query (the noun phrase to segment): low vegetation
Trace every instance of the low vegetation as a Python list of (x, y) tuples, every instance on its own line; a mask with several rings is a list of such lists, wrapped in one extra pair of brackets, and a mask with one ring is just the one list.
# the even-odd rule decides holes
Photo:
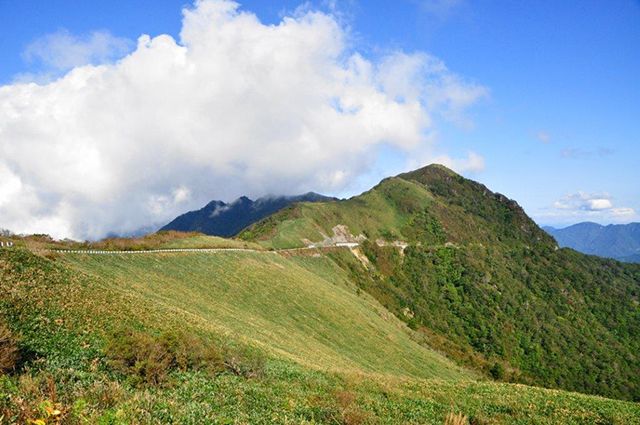
[[(494, 378), (569, 389), (635, 400), (640, 399), (637, 374), (640, 364), (635, 354), (639, 348), (638, 310), (633, 305), (638, 293), (637, 281), (640, 275), (627, 274), (621, 264), (591, 259), (582, 264), (583, 257), (571, 252), (554, 253), (551, 257), (538, 257), (532, 252), (512, 253), (505, 258), (502, 253), (481, 248), (433, 248), (408, 247), (402, 258), (388, 248), (366, 245), (365, 250), (371, 263), (377, 265), (380, 274), (360, 272), (363, 289), (373, 294), (414, 329), (424, 333), (433, 345), (470, 366), (480, 367)], [(515, 260), (525, 268), (514, 275), (509, 263)]]
[(0, 373), (9, 373), (15, 371), (19, 358), (19, 352), (17, 340), (9, 328), (0, 320)]
[(105, 350), (106, 362), (111, 368), (126, 375), (134, 385), (161, 385), (166, 383), (169, 376), (174, 372), (200, 372), (212, 377), (225, 372), (248, 378), (255, 378), (263, 376), (266, 358), (261, 352), (247, 348), (220, 346), (212, 342), (181, 331), (165, 331), (159, 334), (155, 334), (144, 331), (128, 329), (108, 335)]
[(172, 332), (165, 332), (157, 336), (146, 332), (128, 329), (109, 336), (105, 352), (107, 360), (111, 367), (132, 377), (134, 383), (153, 384), (157, 385), (165, 382), (167, 375), (176, 370), (183, 371), (203, 371), (211, 375), (219, 374), (224, 368), (224, 361), (221, 351), (212, 344), (204, 344), (201, 340), (182, 333)]

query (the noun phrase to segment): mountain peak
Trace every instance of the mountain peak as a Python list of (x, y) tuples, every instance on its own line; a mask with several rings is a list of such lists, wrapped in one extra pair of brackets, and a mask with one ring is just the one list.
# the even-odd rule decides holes
[(444, 172), (451, 175), (458, 175), (456, 172), (444, 165), (437, 163), (433, 163), (423, 167), (422, 168), (422, 169), (431, 170), (440, 172)]
[(442, 177), (462, 177), (454, 171), (447, 167), (441, 164), (434, 163), (406, 173), (401, 174), (397, 177), (417, 179), (421, 176)]
[(203, 207), (203, 210), (214, 210), (218, 208), (226, 206), (226, 205), (223, 201), (217, 200), (213, 200)]

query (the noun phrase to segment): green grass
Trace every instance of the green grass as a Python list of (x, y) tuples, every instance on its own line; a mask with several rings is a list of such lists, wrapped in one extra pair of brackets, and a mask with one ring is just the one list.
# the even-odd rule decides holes
[[(0, 377), (0, 414), (9, 422), (42, 418), (55, 423), (46, 411), (48, 405), (60, 410), (64, 423), (244, 423), (441, 424), (449, 411), (461, 412), (477, 423), (530, 423), (623, 424), (640, 422), (640, 408), (637, 404), (560, 391), (482, 381), (414, 341), (411, 332), (379, 304), (355, 286), (348, 271), (326, 255), (283, 255), (270, 252), (186, 253), (89, 256), (73, 254), (45, 258), (21, 249), (0, 252), (0, 315), (20, 338), (20, 346), (29, 356), (22, 369), (14, 375)], [(151, 334), (174, 329), (222, 343), (252, 347), (269, 355), (264, 375), (253, 379), (224, 372), (214, 376), (192, 371), (172, 371), (166, 385), (141, 387), (110, 367), (105, 357), (105, 338), (115, 330), (132, 328)], [(334, 257), (351, 254), (337, 250)]]
[(384, 309), (370, 297), (358, 296), (353, 288), (333, 283), (274, 253), (232, 252), (213, 253), (182, 253), (108, 256), (68, 255), (63, 259), (66, 264), (96, 278), (116, 291), (121, 291), (198, 321), (202, 327), (225, 335), (235, 335), (272, 353), (314, 368), (384, 373), (409, 376), (454, 378), (466, 375), (450, 362), (412, 341), (404, 324), (390, 316), (383, 317)]

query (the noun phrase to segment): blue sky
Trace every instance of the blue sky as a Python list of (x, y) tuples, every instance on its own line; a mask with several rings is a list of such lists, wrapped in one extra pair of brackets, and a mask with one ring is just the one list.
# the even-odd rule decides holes
[[(424, 52), (441, 60), (447, 68), (468, 83), (484, 87), (487, 92), (465, 110), (463, 119), (438, 120), (431, 134), (435, 151), (456, 159), (472, 152), (483, 158), (483, 167), (463, 167), (463, 173), (516, 200), (541, 224), (563, 225), (585, 220), (606, 223), (640, 221), (640, 6), (640, 2), (627, 0), (594, 1), (580, 0), (520, 2), (512, 1), (428, 0), (372, 1), (345, 0), (308, 2), (300, 10), (300, 1), (246, 1), (241, 1), (241, 10), (253, 12), (264, 24), (277, 24), (285, 16), (316, 8), (333, 16), (348, 36), (348, 48), (374, 61), (398, 50), (409, 53)], [(30, 79), (42, 85), (65, 74), (72, 66), (48, 63), (41, 50), (33, 54), (34, 45), (46, 46), (48, 34), (63, 34), (80, 39), (101, 30), (122, 43), (90, 58), (94, 62), (115, 61), (134, 49), (138, 36), (168, 34), (178, 41), (182, 23), (181, 9), (189, 2), (169, 0), (113, 2), (82, 0), (0, 0), (0, 86)], [(380, 145), (367, 154), (378, 158), (354, 176), (357, 183), (338, 188), (335, 193), (350, 194), (365, 189), (383, 176), (407, 170), (411, 154), (393, 145)]]

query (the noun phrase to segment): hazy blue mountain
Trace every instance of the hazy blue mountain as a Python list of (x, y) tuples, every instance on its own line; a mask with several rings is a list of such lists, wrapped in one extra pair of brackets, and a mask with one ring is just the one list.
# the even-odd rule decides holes
[(149, 234), (154, 233), (161, 227), (162, 223), (157, 223), (155, 224), (143, 226), (137, 229), (131, 231), (125, 232), (109, 232), (104, 238), (135, 238), (144, 236)]
[(312, 192), (303, 195), (293, 196), (262, 197), (254, 201), (244, 196), (230, 203), (225, 203), (221, 201), (212, 201), (201, 209), (196, 211), (191, 211), (181, 215), (160, 229), (161, 230), (195, 231), (211, 235), (226, 237), (234, 236), (246, 227), (296, 202), (316, 202), (336, 200), (336, 198), (328, 197)]
[(621, 257), (618, 258), (620, 261), (636, 263), (640, 263), (640, 254), (635, 254), (633, 255)]
[(640, 223), (633, 223), (622, 225), (609, 225), (605, 226), (590, 222), (584, 222), (560, 229), (549, 227), (543, 229), (553, 236), (561, 247), (569, 247), (583, 253), (607, 257), (629, 262), (640, 262)]

